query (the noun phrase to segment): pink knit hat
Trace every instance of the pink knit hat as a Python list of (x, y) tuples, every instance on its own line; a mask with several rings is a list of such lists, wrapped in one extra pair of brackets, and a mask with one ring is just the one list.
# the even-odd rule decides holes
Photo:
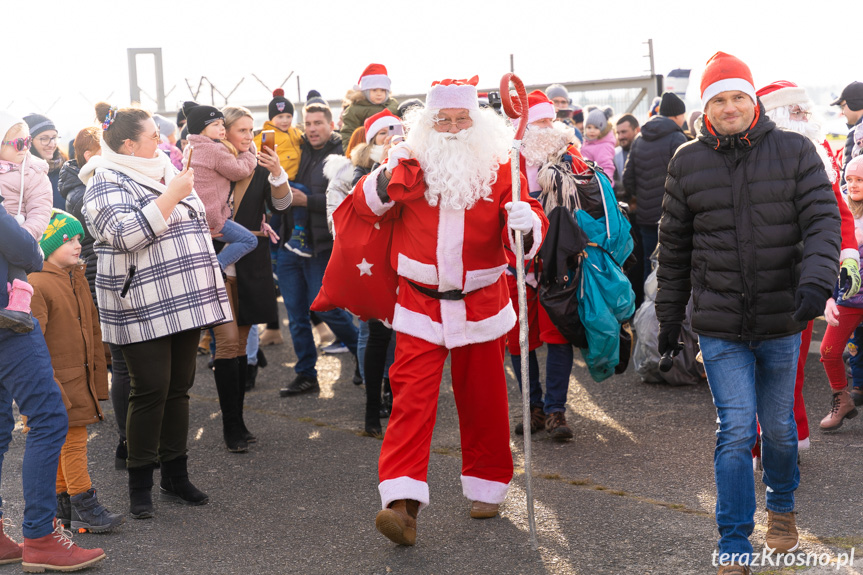
[(845, 171), (845, 178), (852, 175), (863, 179), (863, 155), (853, 158), (847, 165)]

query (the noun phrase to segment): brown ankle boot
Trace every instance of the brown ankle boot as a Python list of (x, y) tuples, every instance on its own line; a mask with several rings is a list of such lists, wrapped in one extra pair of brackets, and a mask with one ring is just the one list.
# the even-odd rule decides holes
[(420, 502), (413, 500), (403, 499), (394, 501), (387, 508), (380, 511), (376, 517), (376, 528), (390, 540), (400, 545), (413, 546), (416, 541), (416, 521)]
[(833, 393), (832, 403), (830, 412), (820, 423), (820, 429), (823, 431), (834, 431), (839, 429), (845, 419), (851, 419), (857, 416), (858, 412), (848, 390), (844, 390)]
[(6, 525), (9, 520), (0, 519), (0, 564), (5, 564), (19, 562), (22, 560), (22, 546), (14, 541), (6, 535), (4, 530)]

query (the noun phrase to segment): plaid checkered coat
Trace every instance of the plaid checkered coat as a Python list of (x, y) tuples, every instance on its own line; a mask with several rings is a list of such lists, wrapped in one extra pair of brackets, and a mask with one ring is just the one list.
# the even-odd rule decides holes
[[(96, 289), (103, 340), (120, 345), (142, 342), (187, 330), (224, 323), (233, 319), (220, 269), (213, 247), (202, 202), (194, 192), (180, 203), (166, 222), (154, 201), (159, 196), (155, 191), (116, 171), (99, 168), (89, 182), (84, 196), (86, 224), (95, 239), (94, 248), (97, 258)], [(120, 294), (128, 282), (128, 289), (124, 296)]]

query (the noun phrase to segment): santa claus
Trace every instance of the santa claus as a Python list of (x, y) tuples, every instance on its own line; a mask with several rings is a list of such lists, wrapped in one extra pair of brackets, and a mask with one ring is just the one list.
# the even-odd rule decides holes
[(433, 83), (424, 108), (407, 118), (408, 138), (390, 151), (387, 162), (358, 182), (352, 196), (358, 214), (372, 221), (394, 220), (390, 260), (398, 275), (398, 296), (392, 324), (398, 335), (395, 361), (389, 372), (394, 401), (379, 460), (379, 489), (383, 508), (376, 517), (376, 529), (400, 545), (415, 544), (417, 513), (430, 503), (426, 472), (444, 362), (450, 355), (453, 391), (459, 415), (463, 459), (461, 477), (464, 495), (472, 501), (470, 516), (475, 518), (494, 517), (506, 495), (514, 471), (509, 441), (507, 393), (503, 363), (504, 337), (517, 321), (504, 275), (507, 264), (503, 246), (514, 244), (514, 229), (523, 232), (527, 257), (532, 257), (540, 246), (547, 220), (535, 200), (521, 201), (513, 197), (508, 153), (513, 137), (512, 130), (492, 110), (479, 110), (475, 77), (470, 80), (448, 80)]
[[(780, 128), (796, 132), (811, 139), (823, 161), (825, 170), (833, 186), (841, 218), (841, 250), (840, 254), (842, 285), (849, 284), (845, 297), (851, 297), (859, 291), (861, 283), (859, 271), (859, 258), (853, 217), (841, 193), (840, 180), (841, 169), (825, 137), (820, 124), (811, 120), (813, 105), (804, 88), (788, 81), (777, 81), (761, 88), (756, 92), (768, 116)], [(811, 320), (802, 333), (795, 388), (794, 412), (798, 433), (798, 450), (804, 450), (810, 447), (808, 420), (802, 393), (805, 365), (812, 337), (813, 324)], [(841, 420), (853, 407), (853, 403), (849, 406), (843, 405), (840, 410), (832, 410), (822, 422), (822, 427), (833, 425), (835, 419)], [(754, 465), (757, 469), (760, 465), (760, 445), (753, 448)]]

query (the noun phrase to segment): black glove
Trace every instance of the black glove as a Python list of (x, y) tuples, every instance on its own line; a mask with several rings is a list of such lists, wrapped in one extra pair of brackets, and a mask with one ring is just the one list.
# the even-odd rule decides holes
[(793, 315), (793, 320), (800, 322), (807, 322), (823, 315), (826, 302), (829, 294), (823, 289), (811, 284), (800, 284), (795, 294), (795, 299), (796, 309)]
[(660, 355), (673, 354), (679, 351), (683, 347), (679, 340), (680, 340), (682, 326), (681, 323), (673, 322), (663, 322), (660, 326), (658, 337), (658, 350)]

